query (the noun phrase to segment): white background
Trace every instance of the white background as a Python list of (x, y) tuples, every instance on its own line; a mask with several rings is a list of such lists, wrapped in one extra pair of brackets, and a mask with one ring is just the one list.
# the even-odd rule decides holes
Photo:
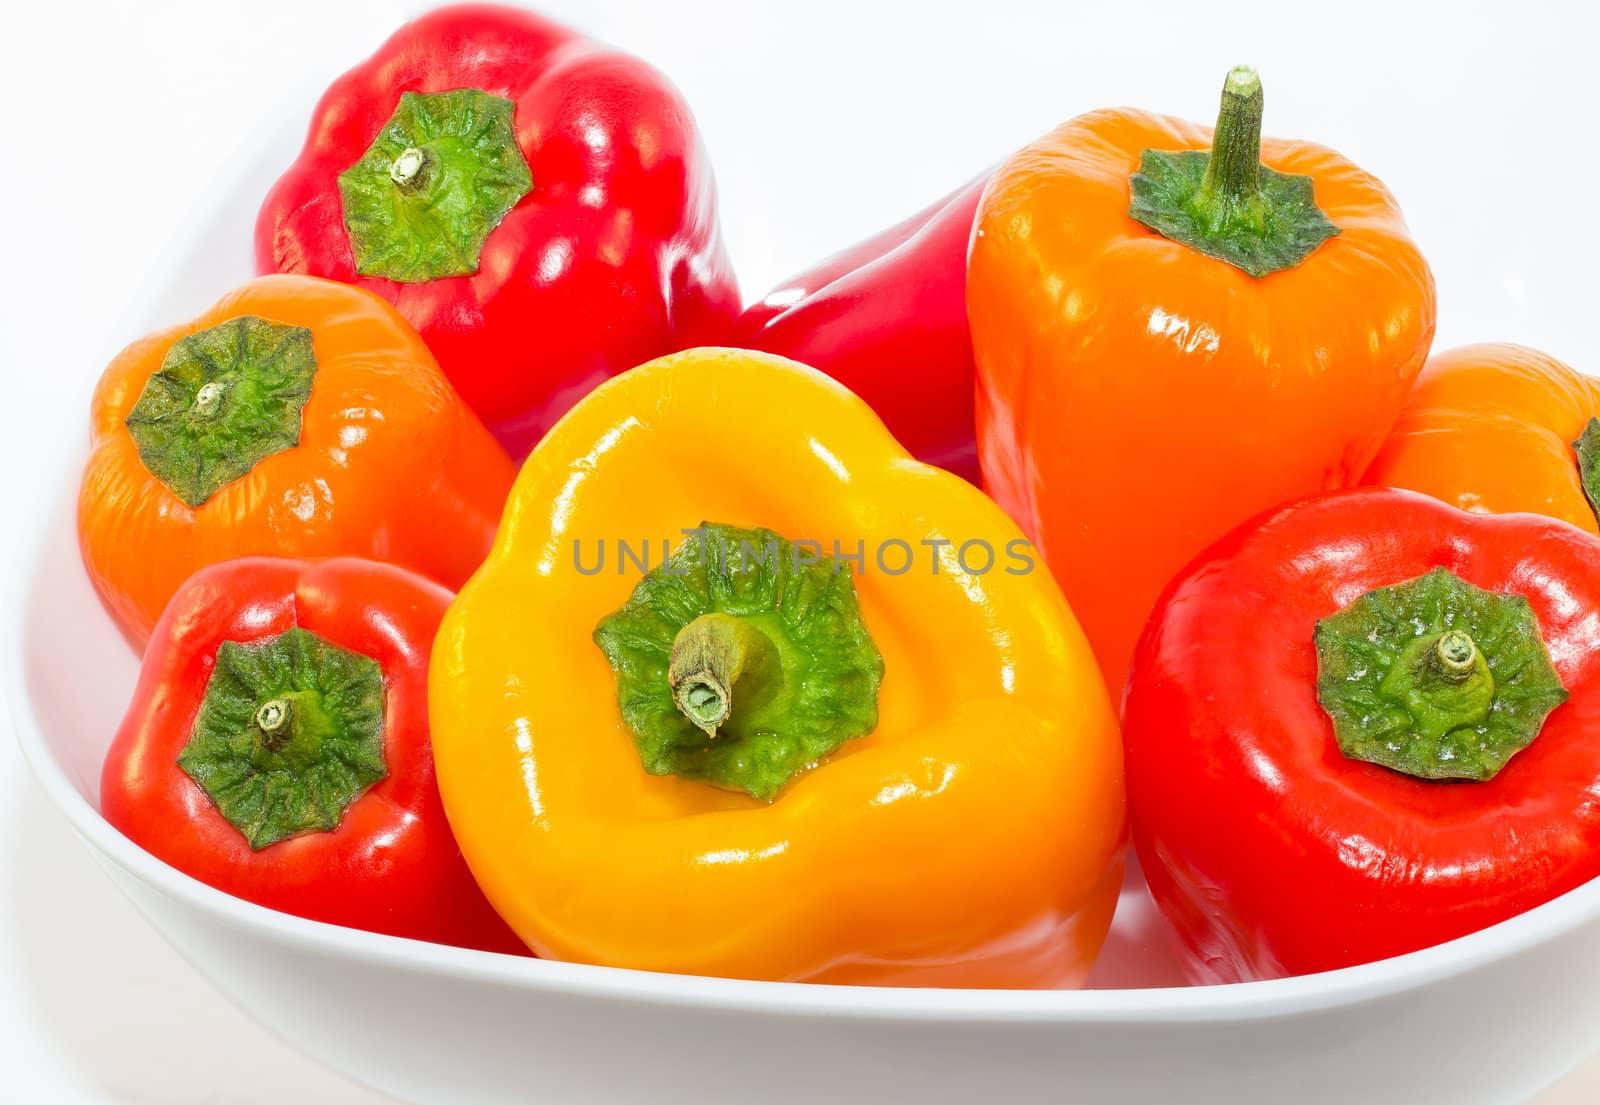
[[(648, 58), (674, 77), (698, 114), (720, 178), (724, 228), (748, 298), (813, 260), (913, 211), (1070, 114), (1123, 102), (1208, 120), (1226, 68), (1247, 60), (1264, 74), (1268, 132), (1313, 138), (1338, 148), (1384, 178), (1399, 197), (1439, 280), (1439, 348), (1471, 340), (1522, 340), (1599, 374), (1600, 229), (1600, 95), (1592, 4), (1296, 4), (1003, 2), (893, 5), (821, 0), (776, 5), (682, 0), (551, 0), (544, 9)], [(321, 85), (374, 48), (416, 5), (283, 0), (258, 5), (36, 2), (0, 15), (0, 366), (5, 367), (0, 497), (8, 569), (84, 438), (88, 389), (111, 353), (159, 320), (145, 306), (189, 220), (288, 119), (301, 126)], [(265, 1105), (371, 1105), (380, 1099), (302, 1061), (230, 1008), (122, 902), (33, 786), (8, 735), (0, 744), (0, 1100), (43, 1105)], [(1575, 1105), (1600, 1099), (1600, 1061), (1539, 1100), (1539, 1105)], [(216, 247), (244, 257), (248, 224)]]

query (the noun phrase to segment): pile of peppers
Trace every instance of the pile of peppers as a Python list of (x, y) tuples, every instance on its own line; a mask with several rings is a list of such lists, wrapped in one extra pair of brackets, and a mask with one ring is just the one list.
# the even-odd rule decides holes
[(254, 234), (260, 274), (196, 318), (136, 341), (110, 364), (96, 389), (77, 517), (84, 567), (143, 670), (102, 772), (101, 810), (132, 841), (195, 878), (271, 909), (393, 936), (592, 964), (774, 981), (1015, 988), (1081, 985), (1110, 928), (1131, 850), (1195, 982), (1227, 982), (1337, 969), (1435, 945), (1514, 916), (1600, 875), (1600, 385), (1545, 353), (1509, 344), (1431, 353), (1436, 311), (1433, 277), (1383, 183), (1326, 147), (1262, 137), (1263, 85), (1245, 66), (1227, 74), (1214, 128), (1127, 108), (1081, 114), (913, 217), (789, 280), (744, 309), (720, 238), (710, 164), (680, 95), (651, 67), (525, 11), (469, 4), (423, 14), (328, 88), (301, 151), (264, 199)]

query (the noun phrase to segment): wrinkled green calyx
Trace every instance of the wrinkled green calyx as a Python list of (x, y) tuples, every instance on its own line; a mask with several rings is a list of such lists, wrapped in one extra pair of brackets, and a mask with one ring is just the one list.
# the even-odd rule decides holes
[(170, 347), (160, 368), (150, 376), (125, 422), (145, 467), (190, 507), (200, 507), (219, 490), (248, 473), (259, 461), (295, 446), (300, 438), (303, 410), (311, 392), (317, 368), (310, 330), (243, 315), (180, 339)]
[(1600, 521), (1600, 419), (1591, 418), (1577, 440), (1572, 443), (1577, 459), (1581, 485), (1587, 500), (1598, 521)]
[(772, 800), (790, 778), (830, 754), (844, 742), (871, 732), (877, 725), (877, 697), (885, 667), (862, 618), (849, 566), (801, 547), (771, 531), (704, 523), (663, 563), (644, 575), (623, 607), (601, 621), (593, 637), (615, 672), (621, 716), (632, 734), (645, 770), (652, 775), (676, 775)]
[(1525, 596), (1487, 592), (1440, 568), (1415, 579), (1369, 592), (1315, 626), (1314, 640), (1318, 658), (1317, 699), (1332, 720), (1337, 741), (1344, 754), (1425, 780), (1488, 780), (1536, 738), (1548, 714), (1569, 697), (1551, 663), (1535, 616)]
[(1260, 164), (1263, 91), (1255, 71), (1241, 65), (1230, 72), (1225, 84), (1211, 151), (1143, 151), (1139, 169), (1131, 178), (1129, 216), (1163, 236), (1229, 263), (1256, 278), (1296, 266), (1327, 239), (1340, 233), (1315, 204), (1312, 178), (1279, 173)]
[(345, 224), (350, 237), (357, 273), (411, 283), (477, 272), (486, 238), (532, 187), (531, 173), (515, 136), (513, 102), (472, 88), (435, 93), (404, 92), (395, 111), (361, 159), (338, 176)]
[(223, 641), (189, 739), (176, 761), (256, 851), (303, 832), (333, 830), (354, 800), (387, 774), (384, 746), (384, 683), (380, 665), (370, 657), (339, 647), (298, 626), (276, 636), (247, 644)]

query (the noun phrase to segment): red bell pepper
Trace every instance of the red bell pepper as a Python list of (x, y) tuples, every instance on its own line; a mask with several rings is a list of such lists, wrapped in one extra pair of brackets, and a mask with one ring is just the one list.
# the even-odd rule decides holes
[(664, 77), (643, 63), (523, 10), (469, 4), (438, 9), (401, 28), (368, 59), (332, 84), (314, 113), (304, 150), (264, 200), (255, 232), (259, 271), (302, 272), (359, 284), (389, 299), (422, 335), (456, 388), (515, 456), (520, 456), (578, 399), (607, 377), (670, 350), (723, 341), (739, 309), (738, 290), (717, 230), (713, 176), (686, 104)]
[(1195, 980), (1218, 982), (1308, 973), (1371, 961), (1431, 946), (1511, 917), (1600, 875), (1600, 629), (1600, 540), (1563, 522), (1532, 515), (1474, 515), (1413, 493), (1379, 489), (1336, 494), (1283, 508), (1223, 539), (1171, 583), (1146, 628), (1130, 674), (1124, 730), (1135, 843), (1155, 900), (1176, 931)]
[(451, 833), (436, 785), (427, 717), (427, 670), (433, 637), (453, 594), (400, 568), (356, 559), (313, 561), (247, 557), (197, 572), (172, 599), (152, 636), (131, 706), (107, 754), (101, 781), (101, 808), (108, 821), (145, 850), (202, 882), (258, 904), (321, 921), (411, 938), (503, 952), (526, 951), (476, 887)]
[(747, 310), (739, 320), (736, 341), (742, 346), (783, 355), (815, 367), (846, 385), (873, 408), (906, 449), (923, 461), (947, 468), (976, 484), (979, 479), (974, 424), (975, 372), (965, 306), (966, 253), (975, 213), (988, 173), (916, 215), (785, 282)]

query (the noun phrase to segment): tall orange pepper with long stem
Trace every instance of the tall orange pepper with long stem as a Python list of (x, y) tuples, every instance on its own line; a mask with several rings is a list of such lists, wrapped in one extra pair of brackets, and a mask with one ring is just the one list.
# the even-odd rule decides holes
[(1014, 156), (993, 176), (981, 202), (970, 250), (967, 295), (978, 373), (977, 415), (983, 475), (988, 488), (1033, 537), (1086, 629), (1113, 694), (1119, 692), (1135, 639), (1160, 589), (1192, 556), (1246, 518), (1285, 500), (1355, 483), (1377, 449), (1425, 359), (1435, 326), (1434, 283), (1392, 197), (1378, 180), (1324, 146), (1261, 138), (1262, 90), (1255, 72), (1241, 66), (1228, 75), (1216, 130), (1136, 110), (1103, 110), (1076, 118)]

